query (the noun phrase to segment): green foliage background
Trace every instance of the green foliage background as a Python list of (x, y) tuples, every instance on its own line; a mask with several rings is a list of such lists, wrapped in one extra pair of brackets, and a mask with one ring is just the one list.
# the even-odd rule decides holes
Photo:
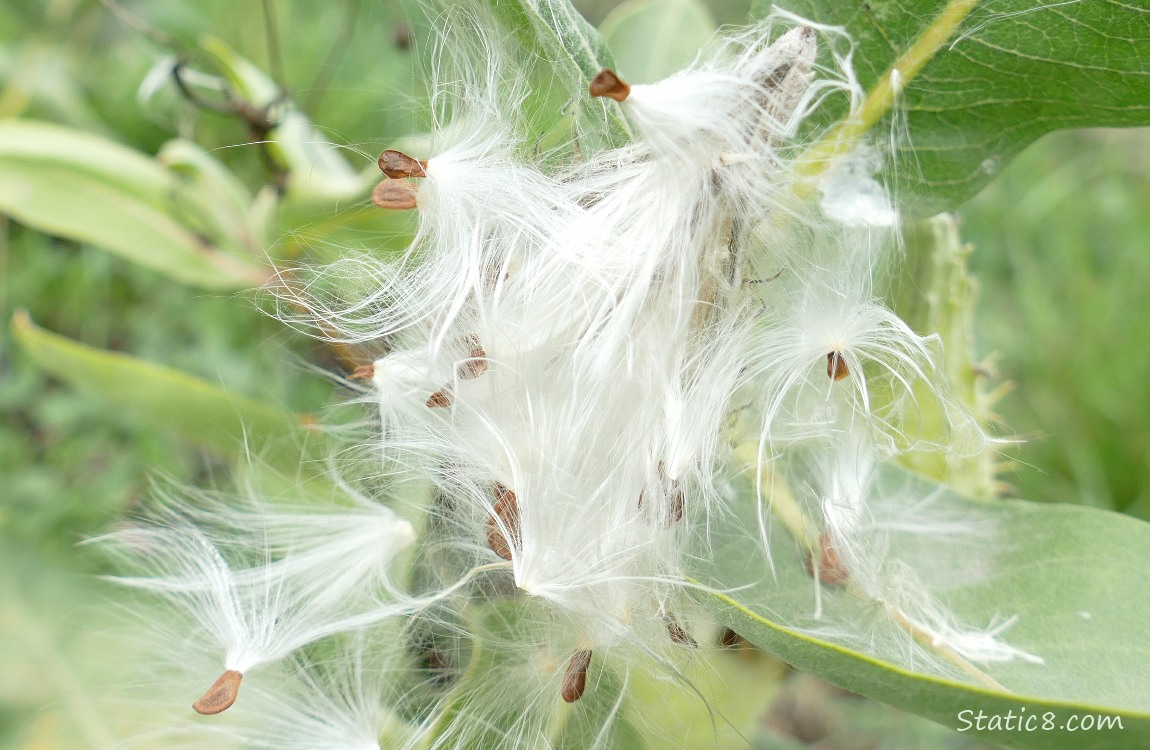
[[(1150, 283), (1150, 132), (1097, 130), (1052, 134), (1028, 149), (958, 212), (981, 288), (977, 322), (980, 355), (997, 354), (998, 376), (1016, 387), (998, 406), (1006, 434), (1026, 439), (1001, 448), (1014, 467), (1002, 477), (1023, 498), (1106, 507), (1150, 520), (1148, 398), (1150, 316), (1142, 299)], [(80, 736), (105, 740), (84, 694), (90, 679), (93, 623), (99, 621), (94, 561), (75, 543), (137, 507), (157, 473), (191, 485), (226, 486), (233, 456), (207, 450), (165, 430), (145, 429), (132, 413), (46, 375), (20, 350), (6, 326), (0, 337), (0, 748), (77, 748), (74, 723), (90, 728)], [(42, 327), (100, 349), (126, 351), (291, 411), (319, 413), (337, 398), (335, 386), (315, 370), (346, 367), (336, 354), (272, 321), (261, 295), (192, 289), (91, 246), (45, 236), (10, 220), (0, 220), (0, 321), (23, 309)], [(135, 95), (162, 48), (94, 0), (0, 0), (0, 118), (35, 118), (71, 125), (153, 154), (176, 133), (202, 144), (254, 187), (264, 178), (261, 160), (248, 131), (240, 120), (204, 112), (163, 93), (142, 107)], [(358, 170), (419, 123), (417, 48), (422, 29), (399, 4), (356, 0), (330, 4), (275, 2), (274, 34), (283, 50), (282, 81), (330, 139), (354, 147), (346, 154)], [(771, 711), (774, 748), (870, 736), (886, 747), (972, 747), (972, 741), (883, 707), (855, 700), (805, 678), (779, 678)], [(207, 1), (135, 3), (130, 9), (169, 37), (172, 46), (191, 50), (202, 33), (217, 34), (247, 57), (270, 69), (264, 4)], [(327, 250), (311, 244), (305, 219), (296, 233), (280, 237), (267, 252), (280, 258)], [(354, 225), (338, 237), (353, 247), (369, 247), (387, 228)], [(737, 2), (712, 7), (718, 20), (736, 22), (748, 10)], [(593, 23), (602, 19), (606, 6), (584, 7)]]

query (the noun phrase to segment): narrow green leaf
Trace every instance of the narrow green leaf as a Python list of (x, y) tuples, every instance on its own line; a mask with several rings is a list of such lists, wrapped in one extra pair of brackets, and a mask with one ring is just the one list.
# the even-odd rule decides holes
[[(814, 618), (815, 587), (795, 542), (779, 530), (772, 530), (773, 572), (760, 553), (753, 519), (719, 533), (713, 559), (700, 578), (731, 593), (707, 598), (710, 609), (738, 633), (798, 668), (813, 673), (843, 687), (1007, 747), (1077, 750), (1150, 747), (1150, 671), (1134, 667), (1150, 659), (1150, 641), (1145, 624), (1150, 617), (1150, 599), (1143, 595), (1150, 575), (1150, 525), (1122, 515), (1078, 506), (1056, 506), (1018, 501), (979, 502), (962, 498), (928, 482), (888, 468), (879, 484), (897, 485), (900, 502), (921, 503), (925, 497), (951, 519), (979, 531), (973, 536), (893, 534), (891, 551), (951, 609), (959, 623), (981, 629), (1017, 615), (1017, 622), (1000, 635), (1003, 641), (1044, 659), (1041, 665), (1018, 659), (975, 666), (1003, 687), (993, 687), (937, 660), (928, 647), (918, 645), (886, 615), (881, 602), (865, 601), (842, 586), (823, 585), (821, 591), (822, 617)], [(963, 722), (975, 720), (980, 710), (987, 716), (1036, 716), (1034, 731), (978, 730)], [(1090, 717), (1117, 717), (1123, 728), (1073, 732), (1066, 725)]]
[(298, 471), (307, 420), (250, 398), (232, 393), (193, 376), (123, 354), (92, 348), (39, 328), (21, 311), (12, 320), (13, 335), (36, 365), (46, 372), (118, 409), (152, 428), (170, 430), (231, 457), (246, 449), (263, 461), (294, 474)]
[(157, 155), (157, 161), (164, 165), (180, 180), (182, 197), (188, 202), (187, 220), (202, 225), (209, 236), (228, 237), (258, 256), (264, 253), (270, 227), (268, 212), (260, 212), (250, 191), (231, 171), (198, 145), (190, 141), (176, 139), (165, 144)]
[[(1145, 42), (1150, 36), (1150, 14), (1144, 6), (1113, 0), (1068, 0), (1037, 4), (1029, 0), (949, 0), (759, 0), (753, 15), (763, 16), (776, 6), (820, 23), (843, 27), (856, 43), (852, 61), (874, 107), (863, 124), (880, 142), (895, 137), (901, 150), (894, 168), (900, 192), (918, 214), (929, 215), (959, 204), (987, 183), (1007, 161), (1033, 140), (1057, 128), (1150, 124), (1150, 59)], [(816, 116), (816, 125), (826, 127), (842, 116), (844, 102), (829, 102)], [(897, 63), (901, 79), (893, 86), (889, 73)]]
[(629, 83), (653, 83), (686, 67), (716, 31), (716, 24), (707, 7), (697, 0), (628, 0), (613, 9), (600, 25), (600, 32), (614, 56), (618, 67), (617, 72)]
[(288, 192), (310, 197), (318, 197), (329, 201), (366, 195), (370, 187), (365, 177), (351, 168), (339, 153), (339, 145), (322, 136), (309, 120), (290, 100), (284, 99), (284, 92), (272, 79), (218, 38), (209, 36), (202, 39), (199, 46), (208, 54), (240, 98), (256, 110), (263, 111), (275, 125), (268, 133), (269, 146), (275, 156), (288, 170)]
[(237, 289), (260, 285), (268, 276), (268, 271), (224, 251), (243, 252), (226, 237), (206, 237), (188, 225), (198, 220), (185, 197), (179, 178), (145, 155), (105, 139), (47, 123), (14, 120), (0, 123), (0, 211), (38, 230), (95, 245), (185, 283), (211, 289)]

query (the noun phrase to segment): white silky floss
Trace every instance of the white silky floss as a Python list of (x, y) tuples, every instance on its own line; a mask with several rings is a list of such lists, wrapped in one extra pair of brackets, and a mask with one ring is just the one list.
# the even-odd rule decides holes
[[(673, 617), (686, 581), (687, 546), (722, 508), (732, 441), (748, 439), (799, 483), (816, 492), (820, 523), (865, 597), (892, 603), (899, 615), (967, 659), (1034, 658), (997, 640), (1005, 626), (963, 630), (923, 588), (900, 584), (886, 546), (869, 534), (869, 474), (874, 463), (925, 444), (909, 425), (926, 398), (949, 423), (945, 437), (982, 433), (953, 397), (941, 373), (937, 338), (918, 336), (877, 298), (873, 280), (896, 238), (896, 212), (863, 158), (848, 156), (814, 203), (797, 198), (800, 124), (825, 97), (841, 94), (853, 108), (862, 96), (843, 57), (832, 70), (816, 64), (818, 31), (802, 24), (776, 35), (772, 19), (722, 42), (688, 69), (656, 84), (627, 86), (611, 73), (606, 90), (636, 130), (634, 143), (567, 161), (533, 151), (518, 112), (525, 86), (497, 34), (457, 16), (462, 25), (441, 43), (457, 67), (441, 64), (432, 85), (435, 126), (428, 157), (408, 177), (388, 175), (388, 186), (414, 197), (420, 226), (406, 254), (394, 261), (355, 257), (317, 271), (304, 306), (328, 339), (383, 343), (365, 397), (380, 409), (378, 448), (387, 472), (435, 485), (461, 534), (449, 542), (477, 566), (418, 600), (401, 594), (387, 576), (389, 564), (416, 537), (411, 526), (382, 506), (352, 493), (354, 508), (316, 514), (212, 506), (209, 513), (172, 504), (154, 525), (111, 536), (127, 557), (138, 558), (146, 576), (118, 580), (165, 596), (226, 653), (225, 667), (239, 674), (341, 631), (358, 629), (460, 592), (475, 572), (509, 567), (516, 587), (563, 620), (576, 646), (560, 691), (567, 702), (582, 696), (592, 649), (622, 645), (662, 660), (661, 650), (690, 641)], [(378, 718), (347, 700), (328, 712), (349, 717), (354, 743), (373, 745), (358, 728)], [(341, 735), (343, 723), (314, 723), (316, 748)], [(320, 292), (330, 280), (352, 283), (361, 296)], [(734, 434), (734, 421), (755, 425), (753, 436)], [(798, 450), (823, 456), (803, 464), (793, 458)]]

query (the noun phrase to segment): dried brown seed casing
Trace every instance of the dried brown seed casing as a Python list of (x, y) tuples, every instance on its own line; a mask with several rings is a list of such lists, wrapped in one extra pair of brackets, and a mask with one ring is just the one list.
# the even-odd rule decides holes
[(497, 481), (493, 486), (493, 493), (496, 499), (493, 508), (494, 515), (488, 517), (486, 528), (487, 543), (491, 550), (504, 560), (512, 560), (512, 548), (520, 547), (519, 513), (516, 495), (513, 491)]
[(203, 715), (213, 715), (221, 713), (233, 705), (238, 696), (238, 692), (242, 679), (242, 674), (234, 670), (226, 670), (216, 681), (202, 697), (193, 704), (193, 710)]

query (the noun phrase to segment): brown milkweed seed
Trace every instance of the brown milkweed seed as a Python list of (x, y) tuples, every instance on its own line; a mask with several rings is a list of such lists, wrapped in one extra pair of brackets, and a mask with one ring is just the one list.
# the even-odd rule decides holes
[(806, 565), (809, 574), (816, 577), (820, 582), (830, 585), (835, 585), (843, 583), (849, 579), (850, 575), (849, 571), (837, 553), (828, 534), (824, 532), (820, 537), (817, 564), (815, 558), (816, 551), (811, 552), (807, 558)]
[(603, 69), (593, 78), (589, 86), (589, 92), (592, 97), (605, 97), (620, 102), (626, 101), (631, 91), (631, 86), (623, 81), (610, 69)]
[[(666, 515), (663, 519), (662, 524), (663, 528), (671, 528), (683, 518), (685, 504), (683, 492), (678, 480), (670, 479), (667, 474), (664, 461), (659, 461), (657, 469), (667, 502)], [(638, 509), (643, 510), (645, 503), (645, 491), (640, 491), (638, 501)]]
[(579, 649), (573, 653), (568, 663), (563, 679), (561, 689), (561, 696), (565, 702), (572, 703), (578, 700), (585, 692), (587, 671), (592, 655), (592, 651), (588, 649)]
[(394, 179), (388, 178), (379, 183), (372, 192), (372, 200), (375, 205), (386, 210), (407, 210), (416, 208), (418, 191), (415, 185), (403, 179)]
[(850, 371), (842, 354), (837, 351), (832, 351), (827, 354), (827, 375), (835, 381), (840, 381), (850, 375)]
[(673, 481), (670, 487), (670, 494), (668, 502), (667, 516), (664, 522), (664, 528), (670, 528), (679, 522), (683, 518), (685, 504), (683, 492), (677, 481)]
[(674, 616), (668, 613), (662, 616), (666, 624), (668, 634), (672, 641), (676, 644), (693, 648), (697, 648), (697, 642), (690, 635), (680, 624)]
[(519, 517), (516, 494), (512, 491), (497, 481), (492, 487), (496, 499), (493, 509), (494, 515), (488, 517), (486, 528), (487, 543), (491, 550), (504, 560), (512, 560), (512, 547), (518, 548), (520, 544)]
[(427, 162), (415, 159), (399, 151), (390, 149), (384, 151), (378, 159), (378, 165), (381, 172), (389, 178), (397, 179), (426, 176)]
[(477, 336), (472, 334), (467, 336), (465, 340), (469, 351), (469, 357), (457, 366), (457, 374), (459, 378), (464, 380), (473, 379), (484, 373), (488, 368), (486, 354)]
[(368, 380), (374, 377), (374, 364), (359, 365), (354, 369), (352, 373), (348, 376), (350, 380)]
[(242, 678), (242, 674), (234, 670), (226, 670), (216, 681), (201, 698), (193, 704), (193, 709), (203, 715), (217, 715), (232, 706), (236, 699)]
[(450, 387), (446, 387), (435, 392), (427, 399), (426, 404), (427, 408), (443, 408), (451, 406), (453, 402), (453, 395)]

